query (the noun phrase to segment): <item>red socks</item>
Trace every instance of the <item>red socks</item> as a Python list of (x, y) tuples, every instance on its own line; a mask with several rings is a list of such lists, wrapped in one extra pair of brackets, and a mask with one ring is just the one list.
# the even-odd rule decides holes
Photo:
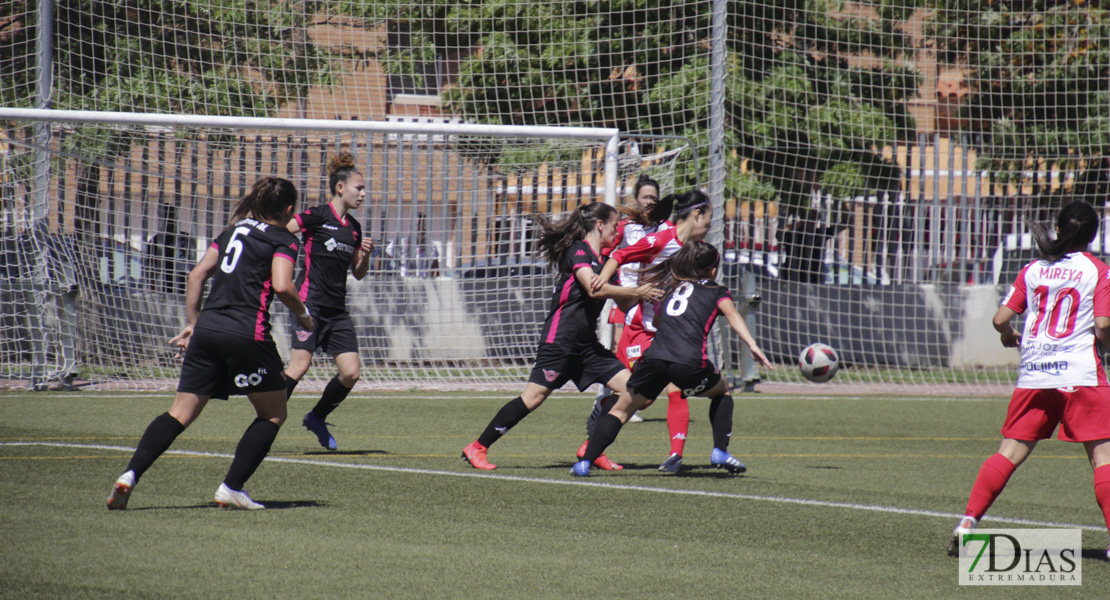
[[(1016, 467), (1011, 461), (1001, 454), (997, 453), (987, 459), (983, 464), (974, 483), (968, 502), (965, 515), (980, 519), (1002, 491)], [(1106, 492), (1110, 495), (1110, 484)], [(1110, 474), (1107, 474), (1108, 480), (1110, 482)]]
[(1096, 499), (1105, 519), (1108, 529), (1110, 529), (1110, 464), (1106, 464), (1094, 469), (1094, 487)]
[(670, 436), (671, 450), (672, 454), (682, 455), (688, 432), (689, 422), (689, 408), (688, 399), (684, 397), (681, 391), (676, 391), (668, 394), (667, 424)]

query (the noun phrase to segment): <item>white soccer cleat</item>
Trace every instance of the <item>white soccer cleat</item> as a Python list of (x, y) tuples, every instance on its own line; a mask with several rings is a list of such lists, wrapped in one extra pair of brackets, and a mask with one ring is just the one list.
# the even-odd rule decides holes
[(252, 500), (247, 490), (235, 491), (226, 486), (226, 484), (221, 483), (215, 494), (215, 503), (221, 507), (249, 510), (255, 510), (264, 509), (265, 506)]
[(643, 422), (643, 418), (639, 414), (639, 410), (629, 417), (628, 423), (639, 423)]
[(947, 546), (947, 552), (949, 556), (957, 556), (959, 553), (960, 535), (970, 533), (976, 528), (978, 521), (974, 517), (964, 516), (953, 531)]
[(107, 508), (110, 510), (122, 510), (126, 509), (129, 496), (135, 484), (135, 476), (133, 471), (129, 470), (117, 479), (107, 500)]

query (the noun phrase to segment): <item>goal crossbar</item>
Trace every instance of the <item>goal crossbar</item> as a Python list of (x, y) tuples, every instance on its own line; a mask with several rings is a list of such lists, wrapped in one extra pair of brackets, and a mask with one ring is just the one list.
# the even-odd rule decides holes
[(70, 123), (92, 123), (108, 125), (158, 126), (167, 127), (202, 127), (259, 130), (331, 131), (408, 134), (468, 135), (500, 137), (536, 137), (604, 140), (606, 144), (605, 159), (605, 203), (615, 206), (618, 174), (619, 128), (496, 125), (467, 123), (435, 123), (368, 121), (341, 121), (337, 120), (168, 114), (0, 107), (0, 120)]

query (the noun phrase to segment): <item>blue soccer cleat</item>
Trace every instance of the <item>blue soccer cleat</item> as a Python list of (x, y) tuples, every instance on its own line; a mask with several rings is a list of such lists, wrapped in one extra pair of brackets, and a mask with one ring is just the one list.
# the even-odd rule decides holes
[(574, 465), (570, 471), (571, 474), (577, 477), (590, 477), (591, 462), (585, 460), (581, 460)]
[(316, 435), (319, 443), (323, 447), (331, 451), (337, 450), (337, 443), (330, 433), (327, 427), (328, 424), (310, 411), (303, 419), (303, 424), (308, 430)]
[(711, 466), (725, 469), (731, 474), (740, 474), (746, 472), (746, 466), (726, 451), (717, 448), (713, 448), (711, 456)]

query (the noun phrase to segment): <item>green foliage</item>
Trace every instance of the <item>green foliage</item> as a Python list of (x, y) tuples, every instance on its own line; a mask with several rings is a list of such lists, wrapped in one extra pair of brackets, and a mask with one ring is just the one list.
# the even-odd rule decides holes
[(1022, 161), (1031, 158), (1047, 159), (1067, 168), (1079, 169), (1079, 179), (1084, 178), (1083, 165), (1099, 163), (1110, 154), (1110, 120), (1106, 119), (1110, 98), (1103, 92), (1110, 77), (1110, 1), (1042, 0), (1034, 5), (1009, 2), (982, 3), (972, 0), (934, 0), (935, 14), (927, 30), (943, 61), (968, 69), (971, 92), (962, 113), (970, 132), (987, 131), (979, 160), (979, 167), (997, 172), (1004, 180), (1019, 180)]

